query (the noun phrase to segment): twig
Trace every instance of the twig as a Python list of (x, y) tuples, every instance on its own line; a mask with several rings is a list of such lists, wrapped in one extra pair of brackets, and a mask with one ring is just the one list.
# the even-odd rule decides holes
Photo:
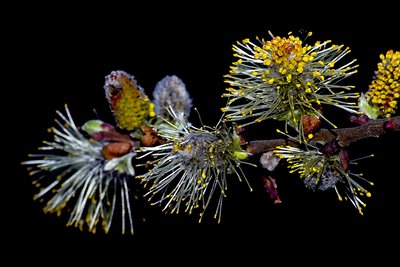
[[(400, 132), (400, 116), (395, 116), (397, 117), (371, 120), (359, 126), (347, 128), (330, 129), (321, 129), (314, 134), (314, 138), (310, 142), (310, 144), (314, 144), (319, 141), (325, 142), (334, 141), (336, 140), (341, 147), (346, 147), (355, 142), (367, 138), (374, 137), (378, 137), (388, 131)], [(259, 140), (249, 141), (246, 148), (247, 152), (254, 154), (264, 153), (273, 150), (276, 146), (289, 144), (287, 139), (271, 139), (269, 140)]]

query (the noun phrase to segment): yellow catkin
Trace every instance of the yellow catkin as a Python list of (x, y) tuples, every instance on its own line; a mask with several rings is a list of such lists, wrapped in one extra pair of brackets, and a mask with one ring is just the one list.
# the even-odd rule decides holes
[(389, 117), (396, 112), (398, 100), (400, 96), (400, 83), (399, 79), (400, 73), (400, 51), (389, 50), (385, 55), (381, 54), (380, 56), (381, 62), (378, 63), (378, 69), (375, 73), (375, 77), (370, 84), (367, 94), (369, 97), (371, 103), (377, 105), (381, 112), (384, 117)]
[[(133, 77), (126, 73), (121, 72), (117, 73), (112, 73), (108, 78), (112, 80), (113, 86), (108, 88), (114, 92), (108, 96), (108, 99), (116, 121), (119, 127), (126, 130), (132, 130), (140, 128), (145, 122), (148, 117), (155, 116), (154, 106), (149, 99), (137, 84)], [(116, 87), (119, 89), (114, 89)]]

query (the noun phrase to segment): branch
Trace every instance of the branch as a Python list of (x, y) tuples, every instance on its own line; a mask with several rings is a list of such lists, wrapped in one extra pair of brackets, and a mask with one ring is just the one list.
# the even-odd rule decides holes
[[(336, 140), (341, 147), (346, 147), (355, 142), (367, 138), (374, 137), (378, 137), (388, 131), (400, 132), (400, 116), (395, 116), (397, 117), (372, 120), (370, 120), (364, 124), (355, 127), (334, 129), (321, 129), (314, 134), (314, 138), (310, 142), (310, 144), (314, 144), (319, 141), (327, 142)], [(269, 140), (256, 140), (248, 142), (246, 149), (247, 152), (254, 154), (264, 153), (273, 150), (276, 146), (283, 145), (292, 145), (293, 142), (283, 139), (271, 139)]]
[(267, 152), (272, 150), (275, 149), (276, 146), (286, 145), (286, 140), (284, 139), (273, 139), (269, 140), (257, 140), (248, 142), (246, 149), (246, 151), (252, 154), (257, 154)]
[[(346, 147), (355, 142), (367, 138), (374, 137), (378, 138), (381, 135), (388, 131), (400, 131), (400, 116), (389, 119), (383, 119), (371, 120), (364, 124), (357, 127), (337, 129), (332, 130), (337, 136), (338, 144), (342, 147)], [(390, 125), (388, 127), (387, 123)]]

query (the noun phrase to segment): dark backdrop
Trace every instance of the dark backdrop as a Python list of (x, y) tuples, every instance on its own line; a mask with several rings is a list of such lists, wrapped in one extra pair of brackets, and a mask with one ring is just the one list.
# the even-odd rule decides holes
[[(180, 10), (175, 6), (164, 4), (158, 8), (145, 8), (133, 5), (111, 4), (99, 7), (72, 7), (26, 6), (16, 18), (20, 18), (13, 29), (8, 28), (10, 49), (5, 52), (13, 58), (11, 87), (5, 90), (13, 96), (3, 100), (12, 104), (12, 109), (5, 110), (17, 141), (6, 141), (12, 161), (6, 168), (12, 171), (8, 178), (13, 184), (5, 190), (11, 195), (5, 205), (11, 208), (13, 216), (6, 216), (16, 229), (14, 242), (47, 249), (67, 244), (110, 245), (137, 246), (150, 249), (178, 247), (196, 250), (212, 251), (221, 244), (239, 248), (259, 248), (264, 251), (290, 247), (311, 253), (337, 241), (340, 249), (328, 255), (336, 254), (345, 249), (353, 250), (371, 243), (382, 246), (398, 235), (398, 220), (394, 218), (398, 205), (398, 164), (399, 136), (390, 135), (377, 139), (365, 140), (353, 146), (352, 151), (358, 155), (373, 153), (377, 156), (359, 164), (365, 176), (376, 182), (363, 217), (348, 203), (338, 202), (334, 192), (316, 193), (307, 191), (296, 176), (284, 175), (278, 178), (282, 204), (275, 205), (269, 200), (256, 176), (249, 170), (249, 177), (256, 191), (251, 193), (244, 184), (232, 179), (225, 204), (222, 221), (219, 225), (209, 216), (199, 225), (196, 216), (161, 214), (157, 207), (139, 207), (137, 212), (147, 218), (146, 223), (138, 223), (135, 236), (121, 236), (118, 232), (92, 234), (65, 227), (65, 219), (43, 213), (39, 202), (32, 201), (33, 189), (25, 168), (18, 165), (44, 140), (50, 138), (45, 129), (53, 125), (56, 109), (61, 110), (66, 102), (78, 124), (94, 117), (93, 108), (104, 121), (113, 121), (103, 93), (104, 76), (115, 70), (124, 70), (134, 75), (150, 96), (157, 81), (167, 75), (176, 74), (184, 81), (205, 124), (213, 124), (218, 120), (224, 101), (220, 96), (224, 89), (223, 75), (227, 73), (233, 57), (231, 47), (233, 43), (244, 38), (269, 37), (267, 31), (271, 31), (276, 35), (285, 35), (290, 31), (296, 34), (313, 31), (311, 42), (330, 39), (337, 44), (344, 44), (353, 50), (347, 59), (358, 58), (359, 72), (351, 80), (361, 92), (366, 90), (379, 60), (379, 54), (391, 49), (399, 49), (395, 9), (385, 5), (370, 7), (364, 10), (358, 8), (350, 9), (338, 3), (327, 8), (316, 4), (292, 4), (284, 2), (273, 5), (259, 5), (250, 2), (218, 8), (194, 3)], [(272, 129), (266, 127), (252, 131), (260, 137)], [(333, 112), (333, 120), (340, 123), (342, 112)], [(254, 253), (253, 258), (266, 256)], [(191, 118), (196, 121), (196, 115), (192, 113)], [(204, 246), (198, 245), (203, 241), (208, 244)]]

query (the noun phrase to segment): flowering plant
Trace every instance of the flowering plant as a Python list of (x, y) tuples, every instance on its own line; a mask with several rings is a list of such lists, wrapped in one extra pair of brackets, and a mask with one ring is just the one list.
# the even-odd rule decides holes
[[(113, 71), (105, 77), (104, 92), (115, 120), (114, 124), (95, 118), (77, 126), (67, 105), (58, 115), (57, 126), (49, 129), (55, 136), (38, 149), (44, 152), (30, 155), (22, 164), (27, 165), (34, 183), (40, 190), (33, 198), (47, 200), (43, 211), (60, 214), (65, 211), (70, 216), (67, 224), (96, 232), (100, 226), (107, 233), (118, 215), (121, 219), (121, 232), (134, 233), (134, 212), (131, 202), (137, 197), (135, 180), (140, 182), (151, 204), (161, 206), (160, 210), (172, 213), (183, 211), (189, 214), (198, 212), (201, 220), (206, 212), (213, 208), (214, 217), (220, 222), (230, 179), (235, 178), (244, 182), (251, 192), (253, 181), (246, 176), (243, 165), (264, 169), (268, 174), (261, 177), (266, 191), (275, 203), (281, 203), (274, 171), (278, 165), (286, 165), (290, 171), (299, 175), (306, 187), (312, 190), (334, 190), (340, 200), (348, 200), (361, 215), (366, 203), (363, 198), (372, 196), (370, 187), (374, 183), (352, 170), (352, 165), (359, 159), (352, 159), (347, 148), (356, 141), (400, 130), (400, 116), (395, 116), (400, 92), (400, 52), (391, 50), (380, 56), (381, 61), (367, 91), (362, 93), (355, 91), (355, 87), (346, 83), (347, 78), (357, 73), (356, 59), (346, 59), (350, 53), (349, 48), (326, 41), (308, 44), (311, 32), (303, 40), (289, 32), (287, 37), (275, 36), (270, 32), (268, 39), (256, 38), (256, 43), (247, 38), (233, 46), (235, 61), (225, 79), (228, 86), (221, 96), (227, 99), (219, 121), (215, 126), (200, 125), (196, 126), (189, 120), (192, 109), (192, 100), (183, 81), (178, 76), (167, 76), (157, 83), (151, 100), (132, 75), (122, 70)], [(273, 119), (282, 125), (277, 131), (282, 137), (277, 139), (253, 140), (244, 134), (246, 129), (257, 123), (268, 124)], [(338, 128), (330, 119), (329, 106), (347, 111), (352, 127)]]

